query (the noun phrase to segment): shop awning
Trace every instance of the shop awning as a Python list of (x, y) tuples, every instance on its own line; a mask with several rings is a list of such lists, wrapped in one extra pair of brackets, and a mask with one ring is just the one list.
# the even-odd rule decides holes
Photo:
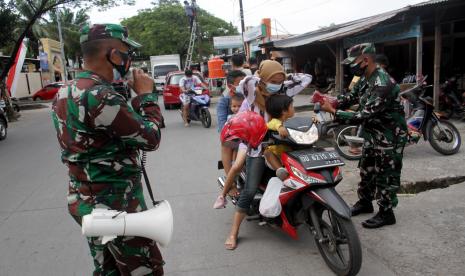
[(270, 42), (259, 45), (262, 47), (287, 48), (296, 47), (304, 45), (338, 39), (363, 32), (374, 27), (380, 23), (392, 18), (399, 14), (408, 10), (410, 8), (406, 7), (398, 10), (388, 12), (370, 17), (357, 20), (346, 23), (340, 24), (330, 28), (310, 32), (285, 39)]

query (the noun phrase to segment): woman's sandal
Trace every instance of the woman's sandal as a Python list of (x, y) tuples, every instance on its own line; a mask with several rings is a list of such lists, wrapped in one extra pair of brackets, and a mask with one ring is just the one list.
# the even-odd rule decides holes
[(228, 250), (235, 250), (237, 247), (237, 237), (232, 235), (230, 235), (227, 239), (225, 243), (225, 248)]

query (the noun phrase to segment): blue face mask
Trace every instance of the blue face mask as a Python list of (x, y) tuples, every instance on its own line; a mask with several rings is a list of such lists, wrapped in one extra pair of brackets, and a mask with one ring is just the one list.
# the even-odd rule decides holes
[(280, 91), (282, 87), (282, 84), (278, 84), (266, 83), (266, 88), (267, 92), (272, 93), (270, 94), (274, 94)]

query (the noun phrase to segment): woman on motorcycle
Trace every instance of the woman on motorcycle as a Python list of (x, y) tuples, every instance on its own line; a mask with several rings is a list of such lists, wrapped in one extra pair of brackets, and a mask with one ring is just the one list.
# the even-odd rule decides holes
[[(302, 91), (311, 82), (312, 78), (310, 75), (302, 74), (293, 75), (291, 79), (285, 82), (286, 76), (284, 69), (280, 63), (270, 60), (265, 60), (260, 65), (258, 71), (258, 77), (254, 76), (247, 77), (241, 81), (240, 85), (246, 98), (241, 107), (241, 111), (252, 111), (259, 114), (268, 122), (269, 118), (265, 110), (265, 104), (266, 98), (273, 94), (285, 92), (289, 96), (293, 96)], [(254, 197), (265, 168), (265, 161), (263, 157), (262, 146), (258, 145), (255, 149), (249, 148), (246, 160), (246, 181), (245, 186), (241, 192), (236, 206), (237, 208), (233, 218), (233, 222), (231, 230), (226, 240), (225, 245), (226, 249), (233, 250), (237, 247), (237, 239), (241, 223), (246, 216), (249, 208)]]

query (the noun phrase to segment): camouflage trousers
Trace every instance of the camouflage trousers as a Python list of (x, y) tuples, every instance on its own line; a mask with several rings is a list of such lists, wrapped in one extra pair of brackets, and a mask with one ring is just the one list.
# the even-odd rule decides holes
[[(146, 238), (138, 237), (126, 237), (117, 237), (117, 238), (102, 245), (102, 237), (97, 237), (87, 238), (95, 268), (93, 275), (98, 276), (129, 275), (133, 276), (138, 275), (151, 275), (160, 276), (164, 274), (163, 267), (164, 263), (160, 252), (155, 241)], [(143, 195), (142, 185), (137, 185), (134, 187), (123, 187), (119, 188), (109, 184), (93, 184), (87, 185), (80, 183), (70, 182), (68, 197), (68, 208), (71, 215), (80, 226), (84, 215), (91, 213), (94, 208), (104, 208), (118, 210), (123, 210), (129, 213), (139, 212), (147, 209)]]
[(403, 150), (403, 146), (392, 149), (382, 149), (364, 148), (359, 164), (361, 180), (358, 189), (358, 198), (370, 201), (376, 199), (379, 206), (385, 210), (391, 209), (397, 206), (398, 202), (397, 196), (397, 192), (400, 186), (400, 179), (402, 167)]

